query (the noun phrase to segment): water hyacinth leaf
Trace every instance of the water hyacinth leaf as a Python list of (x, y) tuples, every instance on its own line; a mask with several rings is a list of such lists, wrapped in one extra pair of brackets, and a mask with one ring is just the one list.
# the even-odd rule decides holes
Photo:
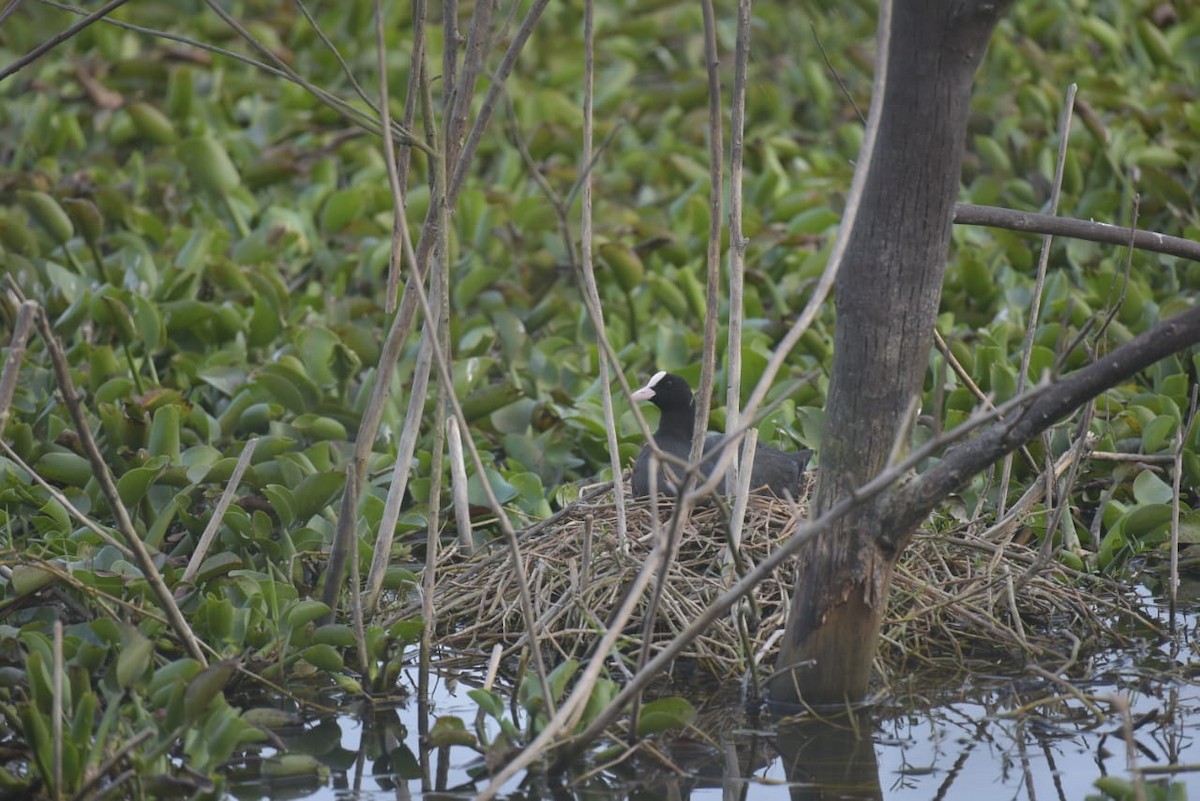
[(596, 683), (588, 699), (583, 713), (580, 719), (580, 727), (586, 727), (611, 705), (620, 690), (620, 685), (610, 679), (601, 678)]
[(485, 713), (498, 720), (502, 719), (505, 714), (505, 703), (497, 693), (483, 689), (468, 689), (468, 695)]
[(170, 145), (177, 141), (178, 135), (174, 126), (168, 117), (156, 107), (148, 103), (136, 102), (126, 105), (125, 110), (129, 115), (139, 135), (152, 143), (160, 145)]
[[(348, 433), (344, 423), (334, 418), (313, 414), (302, 414), (291, 420), (291, 425), (308, 440), (314, 442), (340, 441), (348, 439)], [(326, 465), (332, 467), (332, 459)]]
[(296, 413), (312, 412), (320, 400), (320, 390), (303, 370), (296, 370), (279, 363), (272, 363), (264, 366), (255, 377), (256, 383), (268, 392), (271, 397), (286, 408)]
[[(492, 468), (485, 467), (485, 472), (488, 482), (497, 501), (502, 504), (509, 502), (519, 494), (518, 489), (511, 484), (498, 472)], [(471, 505), (479, 507), (489, 507), (489, 502), (478, 473), (472, 473), (468, 479), (468, 498)]]
[(321, 210), (319, 225), (322, 231), (328, 234), (338, 233), (362, 214), (362, 190), (355, 188), (348, 188), (332, 192), (326, 200)]
[(1133, 482), (1133, 490), (1135, 499), (1142, 505), (1169, 504), (1174, 496), (1173, 487), (1148, 469), (1140, 472)]
[(63, 200), (62, 205), (89, 245), (94, 245), (103, 234), (104, 226), (103, 216), (97, 207), (92, 201), (85, 198), (68, 198)]
[(9, 254), (17, 254), (34, 259), (40, 252), (37, 240), (32, 231), (28, 226), (6, 217), (0, 217), (0, 243)]
[(35, 221), (47, 232), (55, 243), (60, 245), (69, 241), (74, 235), (74, 226), (69, 216), (56, 200), (45, 192), (33, 190), (18, 190), (17, 196), (21, 204)]
[(315, 780), (320, 779), (328, 774), (328, 769), (314, 756), (306, 754), (280, 754), (263, 760), (260, 766), (260, 775), (265, 778), (277, 780), (284, 779), (295, 780), (305, 777), (310, 777)]
[(91, 310), (94, 317), (99, 321), (112, 327), (121, 343), (127, 345), (137, 340), (137, 326), (128, 305), (120, 298), (111, 293), (94, 295)]
[(299, 654), (300, 658), (317, 668), (331, 673), (342, 670), (344, 666), (344, 661), (340, 653), (333, 646), (326, 644), (315, 644), (303, 649)]
[(296, 630), (329, 614), (331, 610), (327, 604), (313, 599), (304, 599), (296, 602), (285, 610), (281, 623), (282, 627), (288, 630)]
[(96, 714), (99, 707), (99, 700), (97, 696), (90, 688), (80, 694), (73, 712), (72, 725), (67, 741), (73, 744), (85, 744), (90, 742), (94, 731)]
[(158, 307), (148, 299), (135, 293), (130, 299), (133, 306), (132, 313), (142, 345), (142, 351), (147, 354), (155, 353), (163, 349), (166, 336), (166, 328)]
[(629, 246), (620, 242), (605, 242), (599, 246), (598, 251), (601, 261), (612, 273), (616, 280), (618, 285), (624, 292), (629, 293), (641, 286), (645, 276), (645, 268), (639, 255)]
[(493, 284), (504, 275), (504, 270), (497, 267), (482, 263), (475, 263), (465, 274), (460, 273), (452, 288), (452, 293), (455, 307), (461, 309), (468, 308), (474, 299), (485, 289)]
[(654, 700), (643, 707), (638, 723), (638, 735), (643, 737), (673, 729), (687, 727), (695, 717), (695, 709), (686, 699), (678, 697), (672, 697)]
[(44, 504), (38, 509), (40, 513), (52, 519), (59, 531), (66, 532), (70, 530), (71, 519), (66, 507), (54, 498), (48, 498)]
[(313, 633), (311, 641), (315, 644), (324, 644), (340, 648), (346, 648), (353, 647), (357, 641), (352, 629), (344, 624), (327, 624), (317, 628)]
[(424, 629), (424, 622), (420, 619), (415, 618), (401, 620), (388, 627), (387, 632), (389, 636), (404, 644), (409, 645), (418, 642)]
[(148, 491), (162, 473), (169, 462), (165, 457), (156, 457), (149, 460), (143, 466), (127, 470), (117, 481), (117, 489), (123, 503), (128, 507), (136, 506), (145, 496)]
[(841, 216), (826, 207), (814, 207), (801, 212), (788, 219), (788, 232), (792, 234), (798, 234), (815, 235), (824, 233), (839, 224)]
[[(385, 576), (384, 583), (384, 588), (390, 590), (399, 590), (405, 588), (412, 588), (417, 582), (417, 576), (412, 571), (401, 567), (394, 566), (389, 568)], [(419, 530), (422, 526), (413, 530)]]
[(210, 136), (198, 136), (181, 141), (177, 146), (177, 155), (187, 169), (193, 187), (220, 196), (237, 188), (240, 184), (240, 175), (224, 147), (215, 139)]
[(180, 447), (181, 439), (182, 407), (172, 403), (163, 405), (155, 410), (147, 442), (147, 449), (153, 457), (161, 457), (163, 465), (180, 463), (181, 452)]
[(52, 785), (54, 774), (53, 759), (54, 747), (50, 723), (47, 719), (48, 712), (44, 712), (33, 704), (24, 704), (17, 707), (25, 737), (32, 752), (34, 766), (48, 785)]
[(1173, 441), (1179, 426), (1179, 418), (1169, 414), (1160, 414), (1144, 426), (1142, 433), (1143, 453), (1154, 454), (1173, 448)]
[(34, 465), (34, 470), (45, 479), (62, 485), (80, 487), (84, 486), (92, 476), (92, 468), (87, 459), (75, 453), (66, 451), (57, 451), (44, 453)]
[[(526, 674), (518, 691), (518, 701), (523, 708), (530, 712), (537, 712), (543, 710), (546, 706), (542, 691), (542, 686), (536, 675)], [(577, 659), (567, 659), (556, 666), (549, 674), (548, 679), (549, 688), (555, 702), (562, 698), (567, 685), (580, 665)]]
[(236, 669), (236, 662), (228, 659), (206, 667), (189, 682), (183, 697), (183, 710), (187, 720), (193, 722), (206, 712), (223, 691)]
[(688, 313), (687, 299), (677, 285), (659, 274), (650, 274), (648, 281), (651, 290), (656, 300), (664, 306), (674, 318), (684, 318)]
[(457, 745), (475, 748), (477, 742), (474, 734), (467, 729), (464, 723), (460, 718), (453, 716), (440, 716), (436, 720), (428, 735), (430, 748), (437, 748), (448, 747)]
[(293, 525), (297, 519), (294, 510), (294, 497), (292, 491), (280, 484), (270, 484), (262, 488), (262, 493), (267, 499), (275, 513), (279, 517), (281, 524), (287, 527)]
[(236, 554), (228, 551), (221, 551), (206, 558), (199, 567), (194, 578), (195, 584), (203, 584), (221, 576), (226, 575), (235, 570), (243, 568), (245, 564), (242, 558)]
[(294, 521), (303, 523), (329, 506), (341, 493), (345, 483), (345, 473), (341, 471), (325, 471), (308, 476), (301, 481), (294, 491), (292, 500)]
[(149, 671), (154, 653), (154, 643), (137, 629), (130, 627), (123, 632), (122, 641), (115, 668), (115, 677), (118, 688), (127, 689), (144, 681)]
[(1172, 514), (1171, 506), (1165, 503), (1138, 505), (1124, 518), (1121, 531), (1127, 541), (1137, 540), (1147, 545), (1156, 544), (1151, 540), (1163, 536), (1169, 529)]
[(15, 596), (20, 597), (31, 595), (52, 584), (57, 578), (56, 574), (48, 569), (29, 564), (18, 564), (13, 567), (9, 583)]
[(522, 395), (520, 389), (510, 384), (505, 383), (489, 385), (470, 393), (461, 403), (464, 416), (469, 423), (478, 420), (491, 414), (518, 400)]
[(270, 299), (261, 294), (255, 294), (253, 308), (247, 330), (247, 344), (252, 347), (265, 347), (277, 339), (283, 328), (280, 315)]
[(241, 716), (246, 723), (254, 726), (271, 730), (280, 730), (303, 726), (303, 719), (298, 715), (283, 709), (268, 707), (252, 707), (244, 711)]

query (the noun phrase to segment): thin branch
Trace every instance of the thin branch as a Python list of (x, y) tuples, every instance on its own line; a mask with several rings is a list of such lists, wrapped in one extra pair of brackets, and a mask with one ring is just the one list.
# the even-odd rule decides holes
[(185, 570), (180, 579), (180, 583), (190, 582), (198, 571), (217, 533), (244, 474), (250, 464), (251, 459), (259, 441), (256, 436), (246, 442), (224, 490), (202, 534)]
[[(1027, 375), (1034, 345), (1053, 235), (1044, 234), (1031, 301), (1020, 368), (1016, 377), (1016, 394), (1022, 394), (1027, 384)], [(1077, 85), (1072, 83), (1068, 88), (1059, 125), (1060, 140), (1050, 202), (1050, 216), (1056, 216), (1058, 208), (1069, 140), (1073, 106)], [(1006, 508), (1008, 487), (1011, 476), (1013, 452), (1009, 451), (1004, 458), (999, 486), (997, 515), (1002, 517)]]
[(0, 379), (0, 438), (1, 440), (10, 414), (10, 408), (19, 378), (29, 338), (32, 333), (36, 317), (37, 303), (29, 300), (18, 302), (11, 293), (7, 296), (17, 307), (16, 321), (13, 327), (10, 339), (8, 352)]
[[(411, 469), (412, 459), (421, 427), (431, 366), (431, 351), (426, 341), (434, 333), (434, 326), (426, 320), (413, 374), (409, 403), (397, 448), (396, 458), (376, 539), (376, 546), (368, 573), (364, 604), (368, 613), (373, 614), (380, 596), (390, 557), (395, 530)], [(389, 188), (393, 203), (393, 222), (388, 277), (388, 287), (397, 286), (406, 258), (412, 273), (419, 273), (407, 221), (405, 189), (400, 177), (399, 162), (391, 138), (383, 137), (383, 145)], [(375, 0), (376, 50), (381, 119), (385, 130), (391, 122), (382, 5), (381, 0)], [(431, 210), (438, 208), (437, 192), (444, 184), (439, 178), (443, 173), (437, 169), (440, 159), (430, 159), (433, 178)], [(388, 311), (395, 311), (396, 303), (394, 292), (389, 292), (386, 301)], [(427, 82), (422, 78), (417, 85), (427, 91)], [(424, 71), (419, 64), (414, 64), (424, 76)]]
[(452, 179), (449, 184), (449, 198), (453, 201), (466, 181), (466, 171), (479, 145), (508, 77), (542, 13), (550, 0), (535, 0), (504, 55), (499, 66), (496, 70), (486, 96), (456, 163)]
[[(751, 0), (739, 0), (738, 9), (733, 88), (731, 100), (730, 189), (729, 223), (730, 241), (729, 264), (729, 295), (727, 364), (726, 427), (736, 426), (740, 419), (742, 329), (744, 317), (744, 278), (747, 241), (743, 228), (743, 179), (747, 66), (750, 44)], [(739, 460), (734, 459), (729, 472), (729, 486), (737, 487), (734, 514), (730, 524), (733, 542), (739, 542), (744, 512), (748, 498), (740, 488), (746, 483), (739, 480)], [(748, 472), (751, 468), (743, 463), (741, 469)]]
[(96, 479), (116, 519), (117, 526), (143, 574), (176, 633), (192, 656), (204, 667), (208, 664), (199, 643), (154, 564), (152, 556), (137, 531), (121, 498), (111, 472), (93, 437), (71, 377), (71, 370), (65, 354), (52, 329), (44, 308), (38, 306), (37, 325), (51, 358), (62, 396), (74, 425), (84, 452), (92, 467)]
[(706, 303), (699, 386), (697, 392), (695, 423), (690, 455), (691, 462), (697, 462), (703, 450), (710, 409), (715, 370), (715, 357), (720, 297), (721, 219), (723, 184), (723, 133), (719, 65), (720, 59), (716, 37), (716, 25), (713, 0), (701, 0), (703, 21), (708, 105), (709, 172), (709, 225), (706, 255)]
[[(481, 0), (475, 3), (466, 42), (465, 53), (457, 80), (446, 85), (451, 94), (447, 96), (444, 145), (447, 175), (451, 174), (458, 162), (466, 133), (467, 118), (475, 97), (475, 87), (482, 71), (485, 51), (490, 38), (489, 33), (495, 2), (491, 0)], [(444, 58), (444, 63), (448, 62), (456, 51), (456, 40)], [(452, 3), (444, 14), (444, 18), (449, 14), (457, 12), (457, 3)], [(454, 35), (453, 27), (448, 34)]]
[[(343, 74), (347, 79), (361, 100), (373, 111), (379, 111), (375, 107), (373, 102), (356, 78), (354, 72), (346, 61), (337, 47), (328, 37), (308, 8), (304, 0), (294, 0), (307, 22), (338, 63)], [(386, 98), (386, 91), (382, 93)]]
[(1177, 431), (1173, 457), (1174, 464), (1172, 488), (1172, 509), (1168, 589), (1170, 626), (1174, 629), (1176, 622), (1176, 614), (1178, 599), (1179, 573), (1179, 525), (1181, 506), (1181, 484), (1183, 469), (1183, 456), (1185, 445), (1190, 439), (1197, 415), (1198, 385), (1192, 384), (1187, 421)]
[(89, 26), (105, 17), (113, 11), (125, 4), (126, 0), (113, 0), (85, 17), (61, 32), (47, 39), (0, 71), (0, 82), (24, 68), (58, 45), (74, 36)]
[(958, 203), (955, 207), (954, 222), (958, 224), (977, 225), (1029, 233), (1038, 233), (1115, 245), (1126, 245), (1132, 240), (1135, 247), (1141, 250), (1175, 256), (1194, 261), (1200, 261), (1200, 242), (1149, 231), (1135, 229), (1103, 223), (989, 206)]
[[(581, 193), (580, 242), (580, 258), (577, 266), (586, 306), (597, 339), (607, 343), (607, 332), (596, 279), (593, 259), (594, 249), (592, 211), (592, 172), (590, 167), (594, 145), (594, 72), (595, 65), (593, 4), (590, 0), (585, 4), (584, 31), (583, 119), (580, 187)], [(610, 355), (610, 346), (601, 348), (599, 363), (599, 379), (611, 469), (614, 481), (613, 490), (616, 515), (616, 536), (623, 548), (627, 534), (626, 509), (620, 459), (610, 374), (610, 369), (621, 373), (620, 362)], [(568, 241), (568, 253), (574, 252)]]

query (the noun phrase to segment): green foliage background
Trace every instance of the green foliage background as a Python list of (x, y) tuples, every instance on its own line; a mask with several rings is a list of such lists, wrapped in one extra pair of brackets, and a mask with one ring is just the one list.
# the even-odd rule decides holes
[[(122, 7), (113, 17), (144, 30), (97, 23), (0, 85), (0, 259), (21, 292), (43, 304), (66, 348), (94, 430), (140, 533), (174, 584), (250, 436), (262, 438), (240, 500), (227, 512), (216, 553), (180, 601), (198, 633), (222, 657), (238, 657), (273, 679), (316, 669), (355, 689), (343, 658), (353, 641), (341, 624), (312, 629), (324, 609), (307, 600), (329, 544), (349, 448), (380, 356), (392, 208), (380, 142), (297, 85), (227, 55), (264, 59), (200, 2)], [(524, 52), (454, 213), (450, 300), (455, 392), (464, 402), (476, 444), (491, 461), (488, 478), (518, 525), (547, 515), (588, 480), (609, 477), (595, 346), (571, 265), (578, 238), (582, 76), (581, 3), (552, 3)], [(1200, 15), (1188, 4), (1020, 2), (1000, 28), (978, 77), (961, 200), (1040, 211), (1049, 201), (1065, 87), (1080, 86), (1059, 213), (1127, 224), (1134, 195), (1140, 196), (1138, 227), (1200, 239), (1196, 200), (1200, 163)], [(600, 283), (609, 335), (632, 382), (660, 368), (696, 378), (703, 309), (703, 257), (708, 230), (707, 106), (700, 7), (668, 0), (629, 1), (597, 8), (596, 138), (607, 141), (594, 172)], [(83, 526), (11, 459), (0, 457), (0, 557), (10, 569), (0, 580), (0, 664), (25, 672), (11, 685), (0, 682), (0, 715), (38, 752), (38, 712), (21, 722), (19, 703), (49, 715), (45, 687), (51, 620), (65, 617), (75, 725), (87, 732), (96, 715), (129, 733), (155, 708), (172, 723), (138, 758), (154, 773), (180, 741), (199, 770), (208, 772), (257, 736), (228, 705), (184, 703), (203, 671), (180, 657), (160, 620), (118, 611), (149, 598), (139, 571)], [(759, 4), (755, 10), (746, 128), (745, 231), (749, 240), (743, 385), (749, 389), (824, 267), (863, 131), (853, 104), (868, 107), (873, 55), (874, 4)], [(1124, 287), (1124, 251), (1084, 242), (1055, 241), (1029, 378), (1062, 363), (1069, 369), (1194, 302), (1200, 265), (1138, 252)], [(961, 226), (955, 232), (938, 327), (979, 388), (1002, 401), (1014, 392), (1039, 245), (1033, 237)], [(371, 115), (349, 77), (377, 97), (371, 4), (329, 3), (310, 10), (332, 49), (296, 5), (247, 1), (229, 9), (264, 46), (309, 81)], [(1135, 464), (1090, 463), (1073, 504), (1083, 563), (1101, 569), (1161, 540), (1171, 501), (1170, 474)], [(59, 398), (44, 346), (34, 338), (4, 435), (14, 452), (86, 514), (108, 526), (112, 518)], [(1184, 353), (1101, 398), (1093, 428), (1101, 450), (1167, 454), (1187, 413), (1196, 370)], [(787, 362), (790, 377), (818, 376), (782, 402), (761, 427), (771, 442), (819, 447), (833, 320), (829, 309)], [(370, 560), (417, 347), (405, 351), (360, 513), (361, 559)], [(75, 19), (47, 4), (27, 3), (0, 26), (0, 62), (9, 63)], [(395, 556), (402, 559), (426, 527), (434, 418), (431, 402)], [(407, 3), (386, 6), (392, 114), (402, 116), (413, 30)], [(969, 416), (977, 400), (933, 355), (924, 406), (947, 428)], [(386, 679), (420, 622), (372, 630), (371, 650)], [(414, 151), (407, 213), (415, 237), (430, 201), (426, 157)], [(1185, 535), (1193, 536), (1200, 433), (1191, 433), (1184, 454)], [(1124, 300), (1102, 340), (1061, 352), (1123, 292)], [(718, 34), (727, 99), (734, 41), (733, 11), (721, 7)], [(627, 410), (619, 431), (626, 463), (641, 443)], [(970, 510), (996, 490), (982, 477), (962, 498)], [(45, 765), (2, 774), (15, 786), (45, 775)], [(440, 29), (428, 41), (431, 71), (441, 71)], [(1019, 462), (1014, 495), (1041, 468)], [(1061, 451), (1071, 426), (1064, 423), (1052, 440)], [(102, 751), (74, 756), (94, 769)], [(117, 700), (141, 693), (137, 712)], [(222, 726), (223, 739), (197, 735)]]

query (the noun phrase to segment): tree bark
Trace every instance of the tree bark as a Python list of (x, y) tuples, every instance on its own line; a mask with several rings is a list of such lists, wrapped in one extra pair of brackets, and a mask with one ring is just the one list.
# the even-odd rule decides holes
[[(815, 516), (886, 467), (927, 369), (959, 181), (973, 78), (994, 27), (1010, 2), (979, 0), (908, 0), (898, 3), (881, 0), (870, 126), (860, 161), (861, 200), (843, 219), (847, 241), (837, 279), (835, 349), (814, 507)], [(895, 537), (882, 537), (883, 507), (875, 503), (851, 515), (804, 550), (776, 672), (768, 686), (772, 700), (817, 705), (858, 700), (865, 694), (897, 551)]]

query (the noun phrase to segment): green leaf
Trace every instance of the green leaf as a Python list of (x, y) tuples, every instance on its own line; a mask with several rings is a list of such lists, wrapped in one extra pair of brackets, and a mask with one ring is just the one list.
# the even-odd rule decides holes
[(475, 701), (478, 705), (485, 713), (498, 720), (502, 719), (505, 714), (505, 705), (503, 700), (497, 693), (490, 691), (476, 688), (468, 690), (468, 696)]
[(177, 155), (187, 169), (194, 188), (218, 195), (223, 195), (237, 188), (241, 182), (239, 173), (224, 147), (211, 136), (201, 136), (184, 140), (177, 145)]
[(284, 613), (281, 625), (285, 628), (291, 630), (299, 629), (316, 620), (330, 614), (330, 607), (325, 603), (311, 599), (303, 599), (292, 604)]
[(620, 686), (612, 680), (601, 678), (597, 682), (590, 694), (583, 713), (580, 719), (579, 728), (585, 728), (610, 706), (620, 690)]
[(1158, 503), (1139, 505), (1124, 518), (1121, 530), (1127, 539), (1136, 538), (1146, 544), (1154, 544), (1144, 542), (1148, 538), (1164, 534), (1169, 527), (1172, 515), (1171, 505)]
[(1142, 434), (1143, 451), (1148, 454), (1156, 454), (1173, 447), (1173, 440), (1179, 425), (1178, 417), (1167, 414), (1162, 414), (1157, 416), (1144, 427)]
[(334, 672), (342, 670), (344, 666), (344, 661), (340, 653), (333, 646), (326, 644), (315, 644), (304, 649), (298, 654), (301, 658), (318, 668), (330, 672)]
[(437, 718), (429, 733), (429, 748), (436, 748), (447, 747), (456, 745), (474, 747), (478, 744), (475, 736), (468, 730), (462, 720), (453, 716), (442, 716)]
[(1147, 505), (1154, 504), (1170, 504), (1174, 496), (1173, 488), (1150, 470), (1146, 469), (1141, 471), (1133, 481), (1133, 493), (1139, 504)]
[(230, 659), (210, 665), (192, 679), (184, 694), (183, 703), (186, 720), (192, 722), (198, 720), (210, 707), (218, 697), (222, 697), (223, 690), (235, 671), (236, 663)]
[(326, 644), (340, 648), (346, 648), (353, 647), (356, 643), (356, 638), (353, 629), (344, 624), (327, 624), (317, 628), (313, 633), (311, 641), (315, 644)]
[[(519, 494), (517, 488), (502, 477), (495, 469), (484, 467), (488, 481), (499, 503), (503, 504), (509, 502)], [(478, 475), (473, 473), (468, 477), (468, 495), (469, 501), (473, 506), (488, 507), (488, 500)]]
[(13, 594), (17, 597), (23, 597), (34, 593), (53, 583), (57, 578), (55, 574), (49, 570), (30, 564), (19, 564), (13, 567), (10, 582)]
[(306, 477), (294, 490), (292, 499), (293, 509), (293, 521), (303, 524), (310, 518), (328, 507), (342, 492), (345, 482), (345, 473), (341, 471), (323, 471)]
[[(518, 701), (522, 707), (531, 712), (541, 711), (546, 708), (541, 682), (536, 674), (529, 672), (525, 676), (518, 691)], [(555, 667), (546, 678), (555, 703), (562, 698), (568, 683), (579, 667), (579, 662), (574, 659), (567, 659)]]
[(67, 451), (57, 451), (44, 453), (38, 460), (34, 466), (36, 472), (49, 481), (68, 486), (83, 487), (92, 478), (92, 467), (86, 458), (75, 453)]
[(638, 735), (642, 737), (676, 728), (686, 727), (695, 718), (695, 709), (688, 700), (678, 697), (672, 697), (655, 700), (645, 705), (641, 711), (638, 727)]
[(320, 227), (323, 232), (330, 234), (339, 232), (362, 214), (362, 200), (363, 190), (355, 188), (348, 188), (331, 192), (320, 212)]
[(260, 773), (262, 777), (274, 780), (286, 779), (295, 780), (305, 777), (322, 778), (328, 773), (328, 769), (314, 756), (306, 754), (284, 754), (273, 756), (262, 761), (260, 768)]
[(168, 460), (164, 457), (150, 459), (145, 465), (130, 470), (123, 474), (117, 481), (118, 493), (126, 507), (134, 507), (144, 498), (147, 492), (167, 466)]
[(154, 643), (135, 628), (127, 627), (123, 635), (121, 647), (118, 654), (115, 676), (118, 687), (125, 689), (141, 683), (149, 671), (154, 654)]

